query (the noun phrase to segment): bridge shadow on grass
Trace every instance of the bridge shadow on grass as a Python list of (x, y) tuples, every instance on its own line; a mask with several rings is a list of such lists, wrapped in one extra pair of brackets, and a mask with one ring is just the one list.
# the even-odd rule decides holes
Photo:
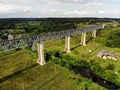
[(18, 71), (12, 74), (6, 76), (2, 78), (0, 78), (0, 83), (4, 82), (5, 81), (21, 73), (34, 67), (38, 65), (37, 63), (33, 65), (24, 69)]
[(92, 37), (90, 38), (86, 41), (86, 44), (92, 40), (93, 39), (95, 38)]
[(73, 50), (83, 45), (78, 45), (70, 49)]

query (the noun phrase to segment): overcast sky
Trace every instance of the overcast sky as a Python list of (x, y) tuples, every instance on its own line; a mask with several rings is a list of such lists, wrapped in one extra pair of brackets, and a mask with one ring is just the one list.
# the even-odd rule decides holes
[(0, 0), (0, 18), (4, 18), (21, 17), (35, 17), (39, 18), (44, 17), (103, 17), (116, 18), (120, 18), (120, 0)]

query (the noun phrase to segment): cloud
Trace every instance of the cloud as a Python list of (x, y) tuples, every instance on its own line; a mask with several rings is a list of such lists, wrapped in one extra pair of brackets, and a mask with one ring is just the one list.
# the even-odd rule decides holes
[(118, 0), (0, 0), (0, 17), (119, 17), (120, 19), (120, 12), (119, 10), (120, 4), (113, 5), (115, 4), (113, 3), (120, 3), (120, 1)]
[(0, 13), (3, 14), (14, 13), (25, 12), (31, 10), (33, 10), (29, 7), (25, 6), (20, 6), (12, 4), (0, 4)]
[(56, 0), (61, 3), (65, 3), (70, 4), (68, 3), (77, 4), (88, 4), (97, 3), (95, 4), (100, 3), (104, 0)]

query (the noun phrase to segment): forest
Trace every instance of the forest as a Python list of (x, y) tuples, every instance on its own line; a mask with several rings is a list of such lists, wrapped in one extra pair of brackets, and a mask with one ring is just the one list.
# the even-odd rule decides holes
[(87, 24), (85, 25), (92, 24), (99, 24), (101, 22), (107, 22), (112, 20), (114, 19), (100, 18), (8, 18), (6, 19), (0, 19), (0, 38), (5, 39), (7, 39), (7, 34), (9, 33), (13, 35), (14, 37), (18, 37), (19, 34), (23, 34), (32, 35), (43, 33), (55, 31), (57, 31), (71, 29), (75, 28), (82, 26), (82, 24)]

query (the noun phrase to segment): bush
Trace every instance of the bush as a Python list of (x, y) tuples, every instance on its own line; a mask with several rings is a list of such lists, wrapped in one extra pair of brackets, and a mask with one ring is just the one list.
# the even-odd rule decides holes
[(63, 60), (61, 60), (60, 64), (61, 66), (65, 66), (65, 61)]
[(91, 60), (90, 63), (90, 68), (91, 70), (96, 72), (97, 73), (103, 73), (104, 72), (99, 63), (95, 61)]
[(73, 70), (73, 67), (71, 63), (65, 63), (65, 67), (69, 70)]
[(120, 47), (120, 30), (116, 30), (116, 31), (110, 33), (110, 34), (107, 38), (106, 44), (105, 45), (109, 47), (114, 47), (112, 48), (116, 47)]
[(51, 59), (52, 59), (51, 56), (51, 54), (47, 52), (45, 55), (45, 60), (48, 61)]
[(60, 58), (61, 58), (61, 56), (59, 52), (57, 50), (55, 53), (55, 57)]
[(115, 67), (114, 64), (108, 64), (106, 67), (107, 70), (114, 70)]
[(52, 56), (52, 61), (56, 64), (60, 64), (61, 60), (58, 58), (54, 58), (56, 57)]

